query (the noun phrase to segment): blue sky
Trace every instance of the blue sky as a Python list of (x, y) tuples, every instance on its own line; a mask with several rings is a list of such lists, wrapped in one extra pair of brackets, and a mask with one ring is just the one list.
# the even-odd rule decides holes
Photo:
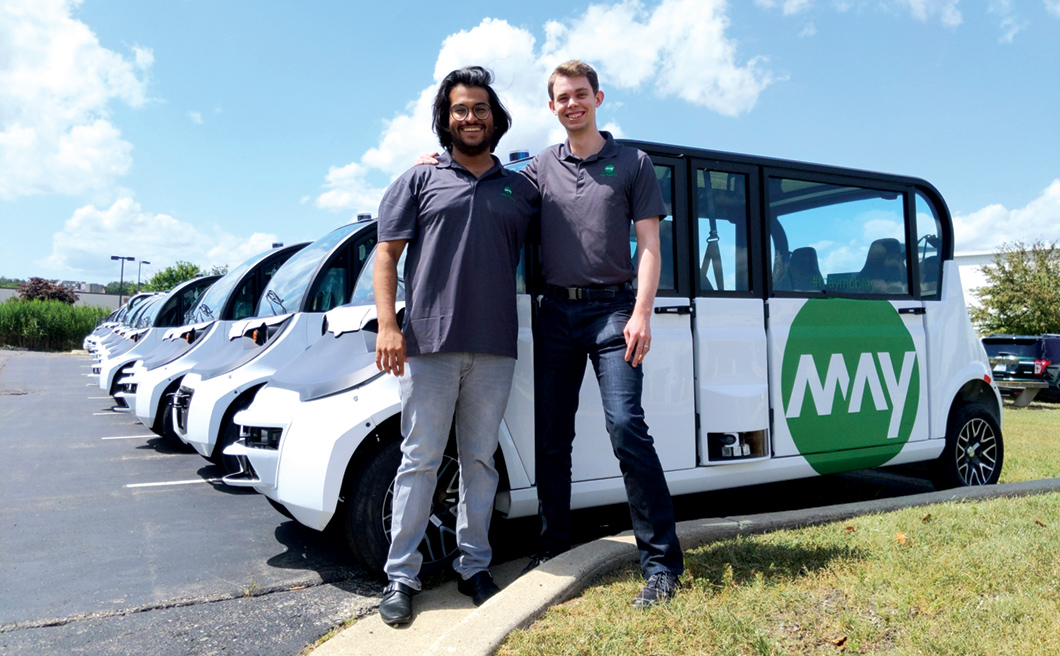
[(161, 3), (126, 0), (5, 0), (0, 6), (0, 275), (107, 282), (120, 275), (111, 254), (151, 261), (143, 267), (144, 278), (176, 261), (233, 265), (276, 242), (313, 240), (362, 211), (374, 213), (383, 188), (421, 153), (437, 148), (429, 126), (429, 103), (438, 80), (455, 67), (478, 63), (492, 68), (515, 123), (498, 150), (537, 149), (561, 139), (558, 124), (547, 108), (546, 79), (554, 64), (576, 56), (596, 65), (606, 97), (597, 119), (617, 136), (920, 176), (939, 187), (955, 216), (958, 252), (987, 251), (1012, 240), (1060, 240), (1060, 0), (662, 0), (600, 4), (540, 0), (530, 3), (386, 3), (183, 0)]

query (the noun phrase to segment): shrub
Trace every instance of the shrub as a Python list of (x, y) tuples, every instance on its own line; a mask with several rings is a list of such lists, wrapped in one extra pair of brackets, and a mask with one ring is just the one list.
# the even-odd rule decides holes
[(12, 298), (0, 305), (0, 345), (19, 347), (40, 350), (69, 350), (80, 347), (84, 337), (94, 329), (100, 319), (106, 316), (110, 311), (105, 307), (87, 306), (76, 307), (66, 302), (54, 300), (23, 300)]
[(21, 300), (56, 300), (72, 305), (78, 300), (78, 296), (70, 290), (57, 283), (38, 277), (31, 277), (28, 282), (20, 283), (17, 288)]

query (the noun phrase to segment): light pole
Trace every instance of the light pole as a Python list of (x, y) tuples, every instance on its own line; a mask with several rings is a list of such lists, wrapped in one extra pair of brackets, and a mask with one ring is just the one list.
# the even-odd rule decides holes
[(138, 294), (140, 291), (140, 274), (142, 265), (148, 264), (146, 265), (152, 264), (148, 261), (141, 260), (138, 264), (137, 292)]
[(122, 303), (123, 287), (123, 283), (124, 261), (135, 261), (135, 258), (131, 256), (117, 256), (111, 255), (110, 260), (121, 260), (121, 270), (119, 288), (119, 308)]

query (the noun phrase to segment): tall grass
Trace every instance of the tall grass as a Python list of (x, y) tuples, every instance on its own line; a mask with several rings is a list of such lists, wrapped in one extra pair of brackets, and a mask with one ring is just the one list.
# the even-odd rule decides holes
[(22, 301), (16, 298), (0, 304), (0, 346), (11, 346), (39, 350), (69, 350), (80, 347), (84, 337), (94, 329), (100, 319), (110, 312), (107, 308), (92, 306), (74, 306), (59, 301), (43, 300)]

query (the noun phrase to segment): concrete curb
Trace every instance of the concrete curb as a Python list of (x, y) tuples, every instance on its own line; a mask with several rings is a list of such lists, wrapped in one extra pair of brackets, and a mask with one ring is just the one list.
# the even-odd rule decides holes
[[(361, 620), (312, 652), (314, 656), (368, 656), (379, 654), (410, 656), (417, 654), (436, 656), (491, 656), (512, 631), (528, 626), (549, 607), (574, 597), (600, 576), (636, 560), (637, 554), (632, 534), (628, 532), (585, 544), (547, 562), (524, 576), (517, 576), (526, 560), (515, 561), (493, 570), (500, 586), (511, 580), (500, 593), (477, 609), (458, 592), (452, 582), (419, 595), (416, 600), (416, 618), (408, 629), (393, 629), (385, 626), (376, 614)], [(767, 514), (686, 521), (678, 524), (678, 535), (685, 550), (742, 534), (756, 534), (839, 521), (853, 517), (946, 502), (1022, 496), (1060, 491), (1060, 478), (958, 489), (870, 501)]]

